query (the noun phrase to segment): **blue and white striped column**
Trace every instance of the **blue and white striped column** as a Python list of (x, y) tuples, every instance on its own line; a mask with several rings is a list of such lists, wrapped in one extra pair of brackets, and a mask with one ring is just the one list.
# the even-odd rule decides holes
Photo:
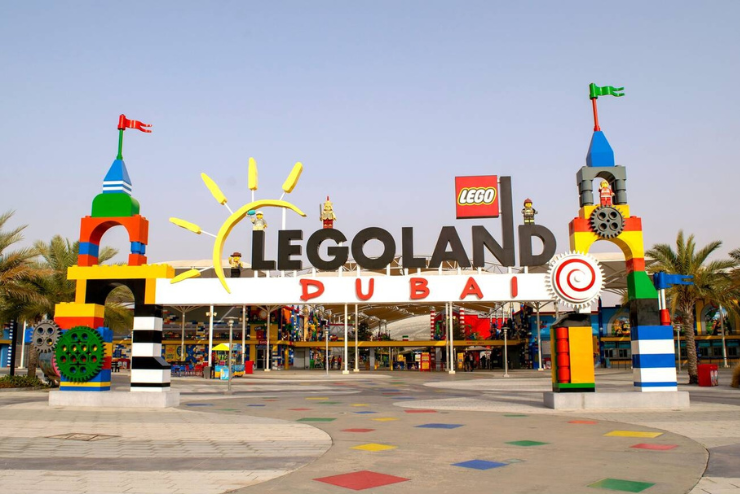
[(677, 392), (677, 382), (673, 333), (673, 326), (639, 326), (631, 328), (631, 344), (634, 386), (639, 391), (647, 392), (668, 391)]
[(154, 315), (134, 316), (132, 339), (131, 378), (131, 391), (161, 392), (170, 390), (171, 372), (171, 367), (162, 356), (162, 339), (163, 319), (160, 310), (148, 311)]

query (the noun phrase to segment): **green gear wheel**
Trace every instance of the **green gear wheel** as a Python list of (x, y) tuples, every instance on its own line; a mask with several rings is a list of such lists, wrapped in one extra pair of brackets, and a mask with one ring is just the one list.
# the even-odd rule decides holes
[(91, 328), (83, 326), (77, 326), (63, 333), (59, 339), (55, 349), (56, 363), (62, 375), (71, 382), (85, 382), (93, 378), (102, 368), (105, 355), (105, 344), (99, 333)]

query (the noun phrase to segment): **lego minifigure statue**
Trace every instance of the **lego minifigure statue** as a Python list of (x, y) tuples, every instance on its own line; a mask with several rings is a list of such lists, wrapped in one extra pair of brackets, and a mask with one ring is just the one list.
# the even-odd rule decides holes
[(253, 224), (253, 230), (258, 231), (264, 230), (267, 228), (267, 224), (263, 217), (263, 212), (258, 212), (254, 213), (254, 210), (247, 213), (250, 216), (250, 220)]
[(522, 212), (524, 220), (524, 225), (534, 225), (534, 216), (538, 213), (532, 206), (532, 200), (528, 198), (524, 201)]
[(236, 278), (240, 277), (242, 264), (241, 263), (241, 252), (234, 252), (228, 259), (231, 270), (231, 277)]
[(609, 184), (606, 180), (602, 180), (599, 191), (600, 198), (600, 202), (601, 206), (612, 206), (613, 204), (612, 200), (614, 196), (614, 194)]
[(323, 222), (323, 229), (329, 229), (333, 228), (333, 224), (336, 219), (336, 217), (334, 213), (332, 204), (329, 199), (327, 195), (327, 199), (323, 206), (323, 208), (321, 211), (321, 218), (320, 218)]

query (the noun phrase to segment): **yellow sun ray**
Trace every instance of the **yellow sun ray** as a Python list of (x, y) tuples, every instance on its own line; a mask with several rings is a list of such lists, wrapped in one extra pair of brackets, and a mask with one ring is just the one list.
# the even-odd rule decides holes
[(187, 279), (193, 278), (200, 277), (201, 273), (199, 270), (191, 269), (182, 273), (171, 279), (170, 283), (173, 284), (178, 283)]
[(175, 225), (190, 231), (199, 235), (202, 233), (201, 228), (195, 224), (179, 218), (172, 217), (168, 220)]

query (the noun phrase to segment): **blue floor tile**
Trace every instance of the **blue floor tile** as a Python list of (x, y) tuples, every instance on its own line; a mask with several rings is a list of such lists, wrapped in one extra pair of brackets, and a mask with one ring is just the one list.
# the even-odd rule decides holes
[(506, 463), (502, 463), (483, 460), (472, 460), (468, 461), (454, 464), (451, 465), (454, 466), (468, 468), (479, 470), (487, 470), (499, 467), (506, 466)]
[(422, 428), (426, 428), (447, 429), (454, 429), (462, 426), (464, 424), (453, 424), (433, 423), (428, 423), (430, 424), (425, 424), (417, 426), (415, 427)]

